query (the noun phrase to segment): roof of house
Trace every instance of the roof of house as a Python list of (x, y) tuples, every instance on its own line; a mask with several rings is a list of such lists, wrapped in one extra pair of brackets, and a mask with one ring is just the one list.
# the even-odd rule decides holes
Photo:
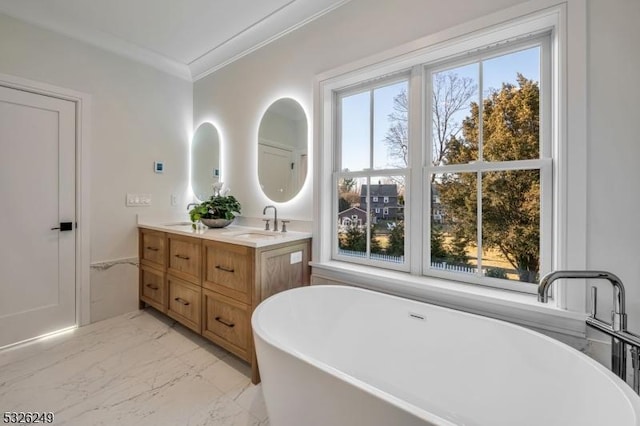
[[(398, 193), (397, 184), (371, 184), (370, 196), (380, 196), (397, 197)], [(367, 184), (361, 186), (361, 197), (366, 196), (367, 192)]]
[(363, 210), (357, 207), (349, 207), (351, 208), (339, 212), (339, 216), (342, 216), (353, 213), (357, 214), (359, 213), (363, 215), (366, 215), (366, 212)]

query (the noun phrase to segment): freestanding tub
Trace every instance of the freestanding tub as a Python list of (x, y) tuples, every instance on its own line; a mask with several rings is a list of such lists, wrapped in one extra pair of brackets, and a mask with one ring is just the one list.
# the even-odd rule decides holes
[(253, 314), (252, 323), (265, 400), (271, 426), (410, 426), (414, 425), (553, 426), (614, 426), (640, 425), (640, 399), (629, 386), (597, 362), (561, 342), (521, 327), (504, 322), (357, 288), (337, 286), (312, 286), (290, 290), (273, 296), (261, 303)]

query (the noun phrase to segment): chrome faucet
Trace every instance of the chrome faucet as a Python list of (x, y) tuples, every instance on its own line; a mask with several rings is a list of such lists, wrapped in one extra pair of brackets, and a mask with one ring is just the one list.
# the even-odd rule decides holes
[[(554, 271), (542, 277), (538, 289), (538, 301), (544, 303), (548, 303), (548, 295), (551, 284), (558, 279), (603, 279), (609, 281), (613, 287), (613, 302), (612, 321), (611, 326), (614, 331), (626, 330), (625, 293), (624, 287), (620, 279), (614, 274), (604, 271)], [(595, 310), (592, 306), (592, 313), (595, 318)], [(596, 299), (596, 293), (592, 291), (593, 298)], [(593, 304), (595, 307), (595, 299)]]
[(187, 206), (187, 211), (190, 211), (192, 206), (197, 206), (195, 207), (199, 206), (199, 203), (189, 203)]
[(633, 346), (631, 351), (634, 373), (632, 386), (636, 393), (640, 393), (640, 347), (640, 337), (627, 331), (627, 321), (625, 303), (625, 291), (621, 280), (614, 274), (604, 271), (553, 271), (542, 278), (538, 287), (538, 302), (548, 303), (548, 295), (552, 283), (559, 279), (603, 279), (609, 281), (613, 287), (613, 309), (611, 313), (611, 323), (604, 322), (596, 317), (597, 311), (597, 287), (591, 287), (591, 314), (586, 320), (586, 324), (610, 336), (611, 340), (611, 370), (626, 383), (626, 344)]
[(265, 215), (268, 208), (273, 208), (274, 212), (274, 218), (273, 227), (273, 231), (276, 232), (278, 231), (278, 227), (277, 210), (275, 206), (271, 205), (268, 205), (264, 207), (263, 211), (263, 215)]

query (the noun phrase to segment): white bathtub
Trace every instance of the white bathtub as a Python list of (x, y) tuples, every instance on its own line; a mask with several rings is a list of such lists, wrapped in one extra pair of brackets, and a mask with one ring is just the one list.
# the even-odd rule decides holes
[(356, 288), (335, 286), (313, 286), (290, 290), (271, 297), (259, 305), (253, 314), (252, 323), (265, 399), (271, 426), (409, 426), (414, 425), (557, 426), (580, 425), (614, 426), (640, 425), (640, 399), (626, 384), (597, 362), (568, 346), (538, 333), (505, 322)]

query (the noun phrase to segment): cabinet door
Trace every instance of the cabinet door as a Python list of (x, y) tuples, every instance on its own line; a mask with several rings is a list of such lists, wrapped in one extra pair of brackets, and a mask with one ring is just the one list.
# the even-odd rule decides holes
[(165, 233), (146, 229), (140, 229), (139, 237), (140, 239), (140, 257), (142, 265), (151, 266), (160, 269), (164, 269), (166, 264)]
[(281, 248), (262, 251), (260, 255), (259, 285), (256, 289), (256, 304), (265, 299), (279, 292), (309, 284), (310, 280), (310, 268), (308, 264), (310, 259), (310, 243), (308, 240), (302, 243), (294, 244)]
[(142, 265), (140, 271), (140, 286), (139, 293), (140, 299), (156, 309), (166, 313), (167, 307), (167, 295), (166, 288), (165, 273), (144, 265)]
[(168, 275), (168, 291), (169, 293), (167, 314), (189, 328), (199, 333), (201, 332), (201, 289), (200, 287)]
[(169, 255), (168, 264), (168, 272), (174, 276), (189, 282), (196, 284), (200, 284), (201, 268), (201, 239), (187, 237), (171, 234), (167, 234), (167, 239)]
[(254, 273), (254, 249), (244, 246), (207, 241), (204, 243), (205, 257), (205, 270), (204, 274), (203, 287), (245, 303), (251, 303), (251, 291)]
[(203, 335), (219, 345), (235, 354), (245, 360), (251, 362), (251, 356), (252, 352), (250, 322), (251, 309), (249, 305), (208, 290), (203, 288)]

